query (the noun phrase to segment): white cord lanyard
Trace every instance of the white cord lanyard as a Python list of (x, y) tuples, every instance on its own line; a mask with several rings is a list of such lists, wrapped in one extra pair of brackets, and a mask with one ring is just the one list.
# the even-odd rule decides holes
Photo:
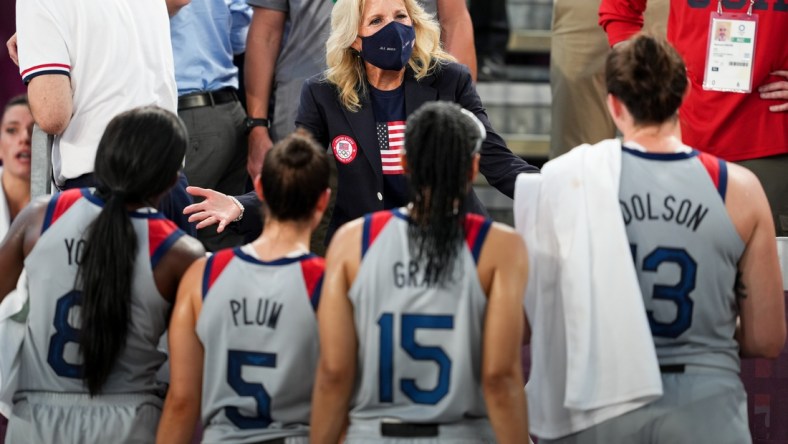
[[(747, 13), (748, 16), (752, 16), (753, 8), (753, 6), (755, 2), (755, 0), (750, 0), (750, 4), (748, 8)], [(723, 13), (722, 4), (722, 0), (718, 0), (717, 12), (718, 14), (722, 14)]]

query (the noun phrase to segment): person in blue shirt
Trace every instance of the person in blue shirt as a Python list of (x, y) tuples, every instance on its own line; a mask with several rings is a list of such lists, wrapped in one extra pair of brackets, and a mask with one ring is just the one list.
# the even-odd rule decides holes
[[(238, 98), (239, 70), (233, 63), (234, 55), (245, 52), (246, 38), (252, 14), (251, 9), (244, 0), (192, 0), (170, 20), (176, 80), (178, 92), (178, 114), (187, 126), (190, 138), (185, 160), (185, 173), (190, 184), (215, 189), (231, 195), (244, 193), (246, 181), (246, 114)], [(209, 251), (240, 244), (240, 237), (230, 231), (219, 234), (211, 230), (200, 230), (200, 239)]]

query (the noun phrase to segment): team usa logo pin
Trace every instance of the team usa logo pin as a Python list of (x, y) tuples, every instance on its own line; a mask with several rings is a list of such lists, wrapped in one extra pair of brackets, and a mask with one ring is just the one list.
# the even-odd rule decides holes
[(331, 145), (335, 158), (339, 161), (345, 164), (348, 164), (354, 160), (358, 151), (358, 147), (356, 141), (350, 137), (345, 135), (339, 135), (333, 139)]

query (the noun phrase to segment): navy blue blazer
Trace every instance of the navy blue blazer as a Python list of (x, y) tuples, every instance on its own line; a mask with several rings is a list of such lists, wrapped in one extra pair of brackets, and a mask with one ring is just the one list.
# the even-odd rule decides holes
[[(384, 209), (382, 163), (377, 141), (375, 116), (368, 96), (360, 97), (361, 108), (353, 113), (341, 105), (336, 87), (326, 81), (321, 73), (305, 81), (302, 90), (296, 125), (310, 131), (320, 145), (328, 147), (337, 167), (337, 191), (336, 200), (326, 238), (326, 244), (339, 226), (364, 214)], [(454, 102), (474, 113), (486, 127), (487, 137), (481, 147), (480, 170), (490, 184), (509, 197), (513, 197), (515, 181), (518, 174), (524, 172), (539, 172), (538, 168), (529, 164), (511, 152), (501, 137), (493, 130), (473, 83), (467, 66), (456, 63), (446, 63), (439, 66), (432, 75), (416, 81), (411, 70), (407, 67), (404, 79), (406, 115), (410, 115), (424, 103), (437, 100)], [(486, 215), (486, 211), (474, 192), (470, 193), (467, 211)]]

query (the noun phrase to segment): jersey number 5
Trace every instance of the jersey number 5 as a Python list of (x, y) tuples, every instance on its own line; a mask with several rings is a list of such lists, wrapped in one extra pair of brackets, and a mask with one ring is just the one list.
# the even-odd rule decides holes
[[(676, 338), (689, 329), (692, 323), (692, 316), (694, 308), (694, 302), (690, 296), (696, 285), (697, 263), (684, 249), (658, 247), (644, 258), (642, 266), (642, 271), (657, 272), (662, 263), (671, 263), (679, 266), (680, 281), (672, 286), (654, 284), (652, 292), (652, 299), (668, 300), (676, 304), (676, 318), (670, 322), (661, 322), (657, 320), (651, 310), (647, 311), (648, 319), (653, 336)], [(634, 260), (637, 262), (636, 254), (638, 246), (630, 245)]]
[[(436, 315), (402, 314), (401, 319), (401, 333), (400, 344), (402, 348), (409, 356), (415, 360), (436, 362), (439, 371), (437, 384), (432, 390), (423, 390), (417, 386), (415, 379), (409, 378), (400, 379), (400, 389), (413, 403), (435, 405), (447, 395), (449, 388), (452, 362), (449, 357), (441, 347), (432, 346), (428, 347), (419, 345), (415, 338), (417, 329), (453, 329), (453, 315)], [(379, 402), (393, 402), (394, 346), (393, 332), (394, 328), (394, 314), (385, 312), (378, 320), (380, 331), (379, 388)]]
[(249, 396), (255, 398), (257, 409), (257, 416), (253, 417), (243, 416), (238, 407), (225, 407), (225, 414), (232, 423), (241, 429), (266, 428), (271, 423), (270, 410), (271, 398), (262, 384), (254, 384), (244, 381), (241, 374), (243, 366), (276, 367), (276, 354), (229, 350), (228, 355), (227, 380), (229, 385), (241, 396)]

